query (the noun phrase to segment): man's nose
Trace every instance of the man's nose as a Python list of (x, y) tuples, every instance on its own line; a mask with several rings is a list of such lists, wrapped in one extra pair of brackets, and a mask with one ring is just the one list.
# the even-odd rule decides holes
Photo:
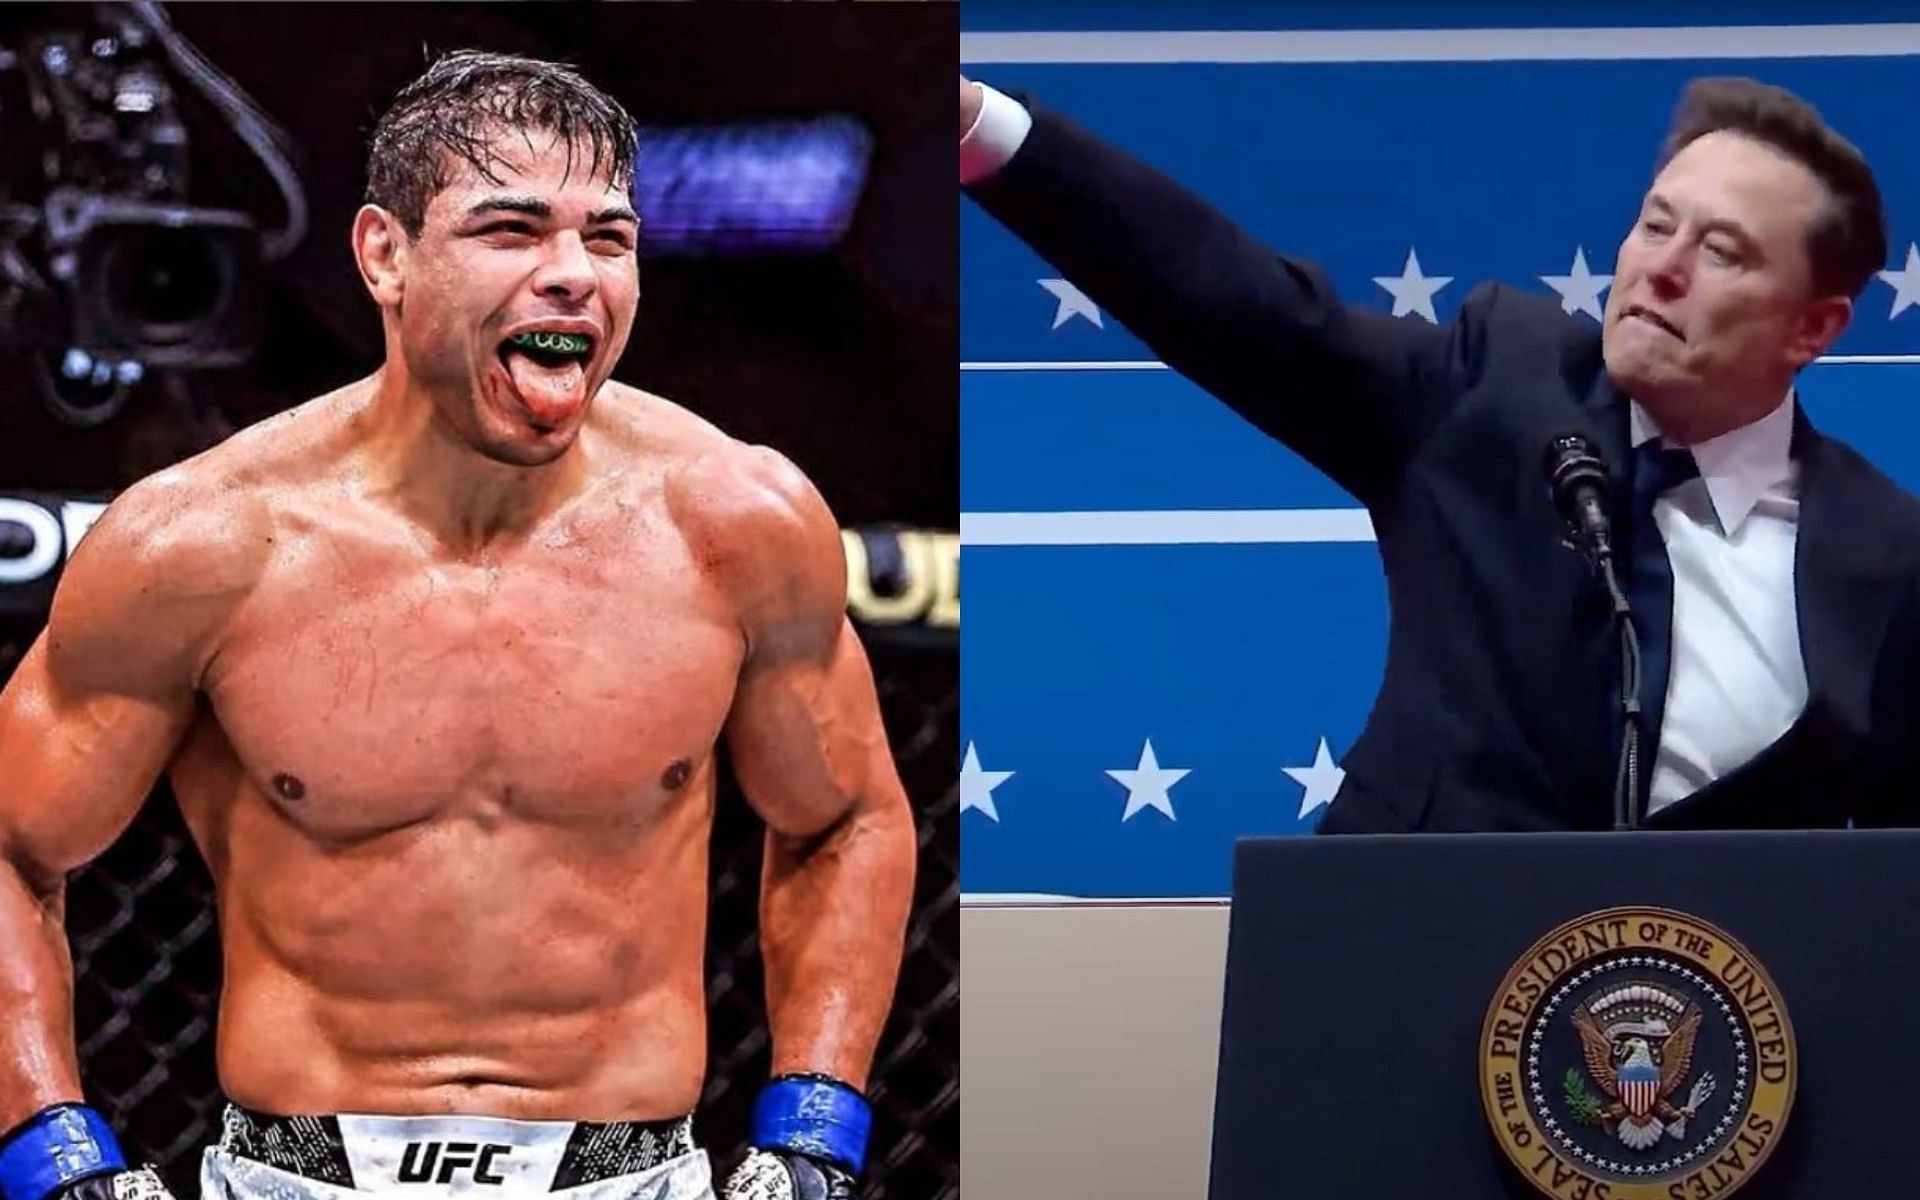
[(1684, 295), (1690, 286), (1694, 251), (1689, 242), (1675, 238), (1652, 252), (1648, 267), (1648, 277), (1659, 294), (1669, 298)]
[(592, 296), (598, 284), (590, 252), (586, 249), (583, 238), (575, 231), (560, 231), (548, 240), (545, 256), (533, 279), (534, 289), (543, 296), (579, 303)]

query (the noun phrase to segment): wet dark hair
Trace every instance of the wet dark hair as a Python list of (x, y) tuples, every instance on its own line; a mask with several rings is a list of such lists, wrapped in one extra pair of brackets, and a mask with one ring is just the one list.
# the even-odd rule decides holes
[(625, 109), (568, 65), (503, 54), (460, 49), (437, 58), (422, 75), (402, 89), (374, 127), (369, 152), (365, 201), (393, 212), (410, 237), (418, 237), (430, 199), (451, 181), (457, 163), (464, 162), (490, 181), (500, 182), (491, 167), (501, 161), (493, 142), (504, 132), (550, 132), (567, 147), (569, 173), (576, 149), (588, 152), (591, 174), (604, 173), (623, 190), (631, 185), (635, 152), (634, 124)]
[(1806, 240), (1815, 294), (1857, 297), (1888, 259), (1883, 201), (1873, 174), (1860, 150), (1830, 127), (1810, 104), (1785, 89), (1744, 78), (1718, 77), (1691, 81), (1682, 95), (1655, 171), (1663, 169), (1681, 149), (1708, 133), (1727, 130), (1767, 143), (1804, 165), (1823, 183), (1828, 200), (1807, 229)]

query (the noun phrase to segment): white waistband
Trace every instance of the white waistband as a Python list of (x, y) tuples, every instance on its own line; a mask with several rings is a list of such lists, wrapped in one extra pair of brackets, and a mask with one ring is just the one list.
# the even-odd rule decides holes
[(575, 1127), (573, 1122), (527, 1121), (465, 1116), (389, 1116), (341, 1114), (339, 1120), (343, 1146), (359, 1190), (378, 1191), (404, 1184), (450, 1185), (465, 1177), (480, 1185), (500, 1185), (510, 1191), (543, 1190), (552, 1178)]
[[(591, 1159), (597, 1151), (595, 1129), (570, 1121), (526, 1121), (484, 1116), (408, 1116), (338, 1114), (339, 1144), (357, 1191), (388, 1193), (402, 1188), (415, 1196), (456, 1195), (475, 1189), (496, 1194), (543, 1193), (553, 1186), (564, 1154), (583, 1128), (588, 1135), (571, 1160), (577, 1165), (583, 1153)], [(682, 1151), (691, 1148), (689, 1119), (640, 1132), (640, 1138), (659, 1138), (643, 1157), (658, 1161), (674, 1156), (673, 1142), (680, 1141)], [(237, 1114), (229, 1110), (228, 1137), (222, 1139), (222, 1149), (231, 1148)], [(635, 1148), (629, 1138), (619, 1141), (623, 1157)]]

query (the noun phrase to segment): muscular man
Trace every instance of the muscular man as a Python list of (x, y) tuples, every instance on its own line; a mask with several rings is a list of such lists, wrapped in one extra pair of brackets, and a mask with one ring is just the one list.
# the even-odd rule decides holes
[(892, 997), (912, 890), (915, 838), (862, 649), (845, 616), (845, 571), (835, 519), (799, 471), (772, 451), (739, 444), (682, 408), (611, 380), (638, 306), (631, 120), (570, 69), (522, 59), (463, 52), (443, 58), (404, 91), (377, 127), (352, 250), (383, 321), (387, 359), (373, 375), (256, 426), (120, 496), (71, 561), (46, 628), (0, 699), (0, 1122), (0, 1189), (6, 1200), (136, 1195), (159, 1187), (150, 1173), (129, 1171), (99, 1115), (84, 1107), (73, 1039), (62, 878), (113, 842), (164, 769), (215, 879), (225, 970), (217, 1052), (227, 1131), (201, 1169), (207, 1196), (307, 1196), (468, 1188), (673, 1200), (714, 1195), (689, 1123), (705, 1071), (703, 953), (715, 745), (724, 730), (742, 789), (768, 825), (761, 922), (775, 1074), (754, 1111), (754, 1150), (724, 1186), (726, 1198), (849, 1197), (866, 1148), (865, 1076)]

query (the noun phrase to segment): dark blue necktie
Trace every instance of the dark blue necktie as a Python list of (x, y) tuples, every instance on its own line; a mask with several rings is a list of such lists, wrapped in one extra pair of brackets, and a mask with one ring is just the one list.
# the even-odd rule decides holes
[(1644, 805), (1659, 744), (1661, 722), (1670, 676), (1673, 581), (1667, 550), (1653, 513), (1655, 501), (1679, 484), (1699, 474), (1691, 450), (1663, 448), (1656, 437), (1634, 449), (1626, 591), (1632, 608), (1641, 658), (1640, 700), (1643, 717), (1638, 756), (1638, 804)]

